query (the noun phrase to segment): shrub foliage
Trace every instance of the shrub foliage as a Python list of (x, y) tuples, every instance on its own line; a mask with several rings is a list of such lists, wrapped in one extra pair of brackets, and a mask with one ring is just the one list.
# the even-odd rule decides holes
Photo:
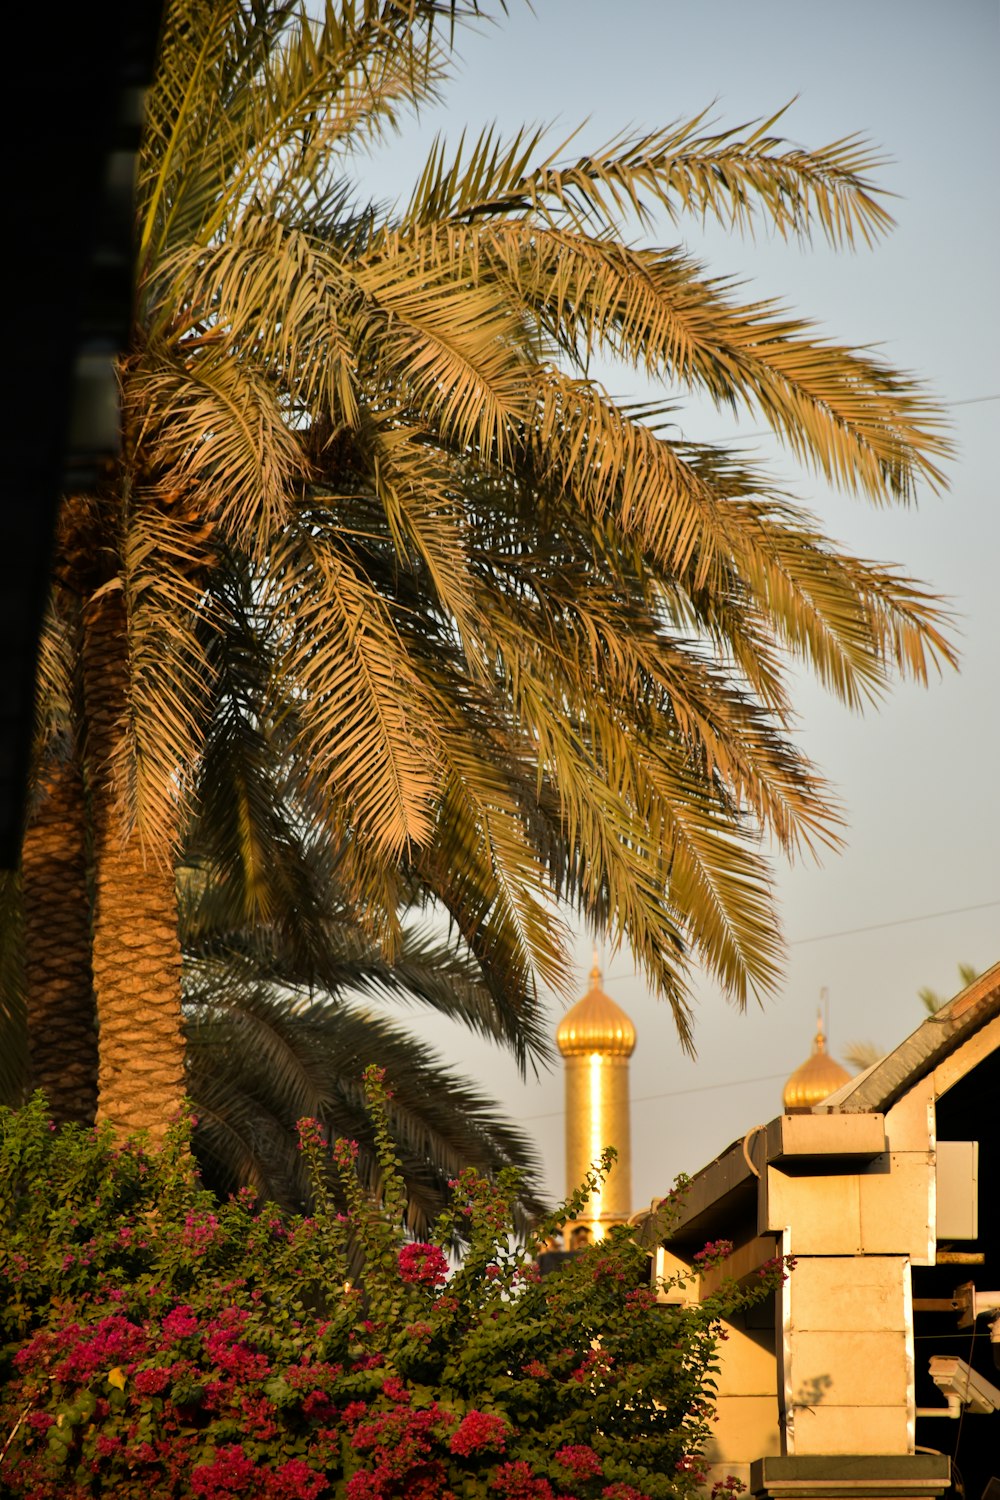
[[(365, 1079), (381, 1164), (380, 1190), (373, 1196), (358, 1180), (353, 1142), (326, 1143), (315, 1121), (300, 1121), (300, 1145), (315, 1184), (316, 1208), (311, 1217), (281, 1215), (246, 1191), (221, 1204), (200, 1186), (189, 1150), (190, 1119), (180, 1119), (155, 1151), (100, 1130), (53, 1129), (41, 1095), (19, 1113), (3, 1112), (0, 1146), (0, 1490), (23, 1500), (57, 1500), (106, 1494), (129, 1500), (246, 1496), (268, 1500), (453, 1500), (489, 1496), (505, 1500), (636, 1500), (693, 1493), (709, 1420), (718, 1320), (742, 1297), (733, 1287), (700, 1308), (662, 1303), (649, 1285), (647, 1255), (621, 1230), (543, 1279), (531, 1257), (539, 1241), (520, 1247), (510, 1231), (517, 1180), (511, 1173), (492, 1183), (466, 1171), (452, 1184), (454, 1200), (425, 1243), (407, 1238), (404, 1189), (387, 1122), (382, 1074), (370, 1069)], [(336, 1199), (326, 1186), (331, 1149), (343, 1195)], [(459, 1239), (465, 1248), (457, 1265), (450, 1249)]]

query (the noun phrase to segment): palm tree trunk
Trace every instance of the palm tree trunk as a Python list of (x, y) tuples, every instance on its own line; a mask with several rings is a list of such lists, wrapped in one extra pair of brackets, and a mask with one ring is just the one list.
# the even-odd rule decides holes
[(45, 1090), (56, 1122), (93, 1123), (96, 1108), (98, 1060), (96, 1021), (90, 959), (90, 907), (87, 882), (86, 810), (79, 757), (72, 755), (63, 761), (52, 759), (44, 774), (37, 806), (31, 810), (23, 841), (21, 867), (24, 934), (24, 970), (31, 1086)]
[(184, 1050), (180, 987), (181, 961), (172, 851), (144, 849), (137, 831), (122, 814), (114, 776), (115, 756), (126, 719), (128, 700), (127, 618), (121, 592), (113, 590), (94, 597), (86, 607), (84, 665), (88, 763), (92, 779), (94, 894), (92, 959), (99, 1031), (98, 1120), (110, 1120), (121, 1134), (146, 1129), (156, 1139), (181, 1106), (184, 1088)]

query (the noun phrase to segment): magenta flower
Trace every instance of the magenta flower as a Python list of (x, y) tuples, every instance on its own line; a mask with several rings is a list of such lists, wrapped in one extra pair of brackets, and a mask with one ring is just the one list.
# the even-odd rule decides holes
[(733, 1241), (726, 1239), (720, 1239), (715, 1241), (708, 1242), (693, 1258), (694, 1263), (702, 1266), (718, 1264), (733, 1253)]
[(442, 1285), (448, 1278), (448, 1265), (446, 1257), (439, 1247), (423, 1242), (414, 1242), (403, 1246), (398, 1255), (398, 1264), (401, 1277), (404, 1282), (427, 1286), (432, 1288)]
[(162, 1322), (162, 1332), (170, 1343), (179, 1339), (191, 1336), (198, 1331), (198, 1322), (194, 1309), (187, 1305), (178, 1305), (165, 1316)]
[(326, 1142), (325, 1134), (322, 1126), (315, 1118), (303, 1117), (297, 1121), (296, 1126), (299, 1150), (310, 1148), (321, 1150), (325, 1148)]
[(554, 1493), (547, 1479), (535, 1475), (528, 1463), (522, 1460), (500, 1464), (495, 1472), (492, 1488), (493, 1493), (502, 1500), (553, 1500)]
[(504, 1451), (508, 1428), (502, 1416), (471, 1409), (462, 1419), (449, 1444), (451, 1452), (460, 1456), (468, 1456), (488, 1449)]
[(210, 1212), (199, 1216), (190, 1211), (186, 1216), (184, 1228), (182, 1232), (182, 1241), (185, 1247), (193, 1251), (196, 1256), (201, 1255), (220, 1238), (219, 1220), (215, 1214)]
[(572, 1480), (582, 1482), (593, 1477), (599, 1477), (602, 1472), (601, 1461), (594, 1449), (585, 1444), (566, 1444), (555, 1453), (555, 1462), (565, 1469)]
[(353, 1169), (357, 1161), (359, 1153), (359, 1146), (356, 1140), (344, 1138), (338, 1138), (334, 1144), (332, 1153), (337, 1166), (344, 1171), (349, 1171)]
[(270, 1486), (270, 1493), (277, 1500), (314, 1500), (328, 1486), (325, 1477), (311, 1470), (304, 1460), (293, 1458), (279, 1467), (275, 1473)]
[(197, 1465), (192, 1469), (190, 1481), (192, 1491), (206, 1500), (221, 1500), (230, 1496), (252, 1496), (261, 1494), (263, 1476), (253, 1461), (246, 1457), (241, 1445), (231, 1445), (219, 1448), (213, 1462)]

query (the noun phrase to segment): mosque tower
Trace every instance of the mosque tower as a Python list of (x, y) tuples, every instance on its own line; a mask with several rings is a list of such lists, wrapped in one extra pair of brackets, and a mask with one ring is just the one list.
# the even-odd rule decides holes
[(605, 1146), (613, 1146), (619, 1155), (601, 1189), (592, 1195), (577, 1221), (566, 1226), (567, 1235), (578, 1225), (587, 1225), (592, 1241), (600, 1240), (612, 1225), (626, 1221), (632, 1212), (629, 1058), (636, 1044), (636, 1031), (630, 1018), (601, 988), (602, 975), (595, 952), (589, 991), (568, 1011), (557, 1028), (556, 1041), (565, 1063), (565, 1119), (567, 1194), (577, 1189)]
[(826, 1052), (826, 1040), (823, 1029), (822, 1012), (817, 1012), (817, 1029), (811, 1056), (791, 1074), (786, 1083), (783, 1094), (783, 1105), (785, 1113), (801, 1113), (809, 1111), (850, 1080), (852, 1075)]

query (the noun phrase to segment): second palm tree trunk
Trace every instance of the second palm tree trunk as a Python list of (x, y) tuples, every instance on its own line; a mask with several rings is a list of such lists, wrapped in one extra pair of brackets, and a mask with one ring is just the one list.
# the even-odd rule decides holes
[(91, 599), (85, 612), (84, 679), (88, 733), (87, 754), (92, 786), (94, 887), (92, 964), (99, 1033), (98, 1120), (110, 1120), (121, 1134), (143, 1129), (158, 1138), (180, 1106), (184, 1089), (184, 1049), (180, 990), (181, 962), (172, 849), (145, 849), (134, 823), (123, 810), (122, 789), (115, 784), (116, 753), (127, 723), (129, 693), (126, 608), (121, 590), (110, 590)]

